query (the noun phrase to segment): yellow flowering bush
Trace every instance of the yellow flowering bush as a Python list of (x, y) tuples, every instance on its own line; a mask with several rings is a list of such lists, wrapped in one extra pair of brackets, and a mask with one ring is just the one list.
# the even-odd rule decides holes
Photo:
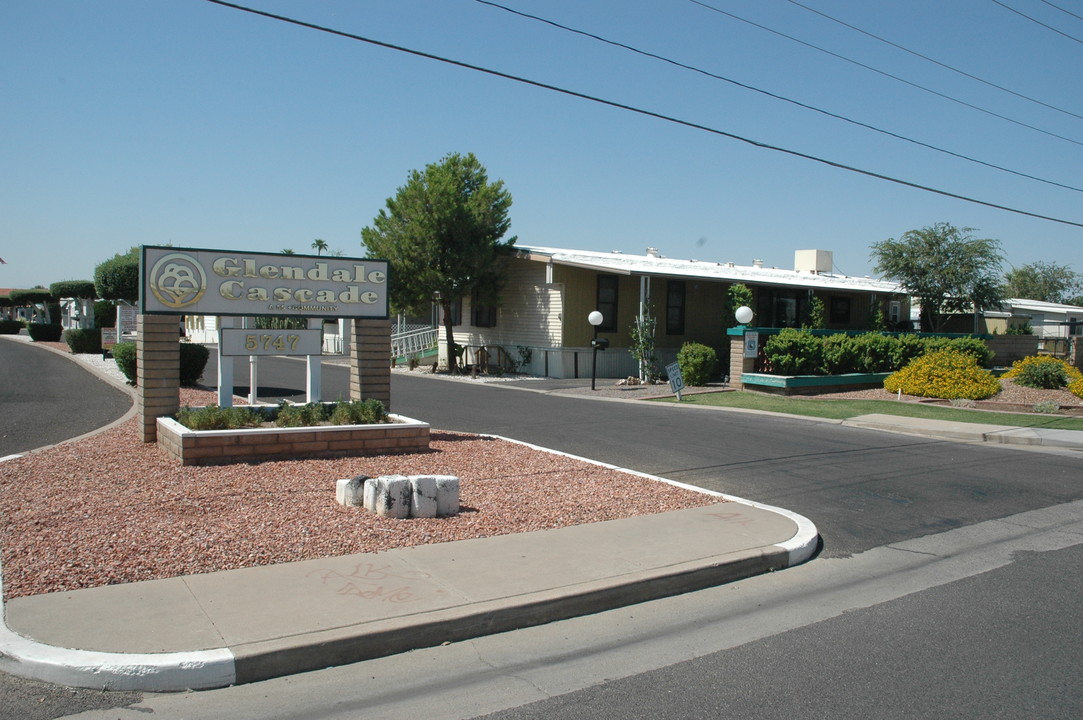
[(1046, 355), (1027, 356), (1014, 362), (1012, 366), (1002, 377), (1009, 378), (1017, 378), (1032, 373), (1043, 365), (1049, 365), (1059, 372), (1063, 373), (1069, 383), (1083, 379), (1083, 375), (1078, 368), (1061, 359)]
[(891, 392), (901, 391), (909, 395), (936, 398), (981, 400), (1000, 392), (1000, 383), (990, 372), (981, 368), (973, 356), (948, 350), (931, 353), (915, 359), (902, 369), (887, 377), (884, 382), (885, 389)]
[(1083, 378), (1082, 378), (1071, 381), (1067, 387), (1068, 390), (1078, 397), (1083, 398)]

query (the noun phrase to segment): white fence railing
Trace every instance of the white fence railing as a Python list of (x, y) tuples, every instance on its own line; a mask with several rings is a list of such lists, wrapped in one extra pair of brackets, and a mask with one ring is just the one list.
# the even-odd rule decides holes
[(430, 327), (429, 327), (392, 334), (392, 357), (407, 357), (436, 349), (438, 340), (438, 329)]

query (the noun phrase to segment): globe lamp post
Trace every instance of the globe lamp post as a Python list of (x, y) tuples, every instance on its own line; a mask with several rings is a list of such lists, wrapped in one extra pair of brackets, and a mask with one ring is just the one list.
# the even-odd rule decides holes
[(591, 387), (592, 391), (596, 390), (595, 384), (597, 356), (598, 351), (603, 342), (608, 346), (608, 341), (600, 341), (598, 337), (598, 327), (604, 320), (602, 313), (596, 310), (588, 314), (588, 321), (593, 327), (593, 332), (592, 347), (593, 351), (592, 358), (592, 379)]

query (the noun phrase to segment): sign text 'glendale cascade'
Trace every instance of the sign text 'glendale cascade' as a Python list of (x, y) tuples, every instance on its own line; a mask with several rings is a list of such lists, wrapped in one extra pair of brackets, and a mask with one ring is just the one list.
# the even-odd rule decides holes
[(143, 246), (141, 267), (141, 312), (148, 314), (177, 314), (243, 316), (357, 317), (383, 319), (388, 317), (388, 265), (386, 261), (363, 258), (323, 257), (275, 254), (259, 254), (237, 251)]

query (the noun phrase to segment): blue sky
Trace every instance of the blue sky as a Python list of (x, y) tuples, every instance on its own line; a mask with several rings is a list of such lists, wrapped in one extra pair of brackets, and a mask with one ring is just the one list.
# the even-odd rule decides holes
[[(795, 249), (831, 249), (840, 273), (870, 275), (869, 245), (939, 221), (978, 228), (977, 236), (1000, 239), (1008, 267), (1042, 260), (1083, 269), (1083, 229), (964, 202), (856, 174), (713, 134), (423, 58), (193, 0), (5, 0), (0, 9), (0, 253), (0, 287), (28, 287), (68, 279), (91, 279), (96, 264), (139, 244), (308, 253), (316, 237), (347, 255), (361, 255), (360, 233), (412, 171), (453, 152), (473, 152), (513, 195), (512, 232), (524, 244), (637, 253), (652, 245), (668, 256), (791, 268)], [(1006, 4), (1075, 38), (1064, 37), (988, 0), (802, 0), (803, 4), (924, 55), (1058, 108), (1052, 109), (998, 90), (855, 32), (785, 0), (706, 0), (702, 3), (1016, 121), (1010, 122), (899, 82), (686, 0), (501, 0), (503, 4), (922, 142), (1054, 182), (1083, 188), (1083, 117), (1083, 50), (1083, 19), (1080, 0), (1002, 0)], [(940, 190), (1083, 224), (1083, 193), (967, 162), (471, 0), (249, 0), (248, 6), (579, 92)]]

